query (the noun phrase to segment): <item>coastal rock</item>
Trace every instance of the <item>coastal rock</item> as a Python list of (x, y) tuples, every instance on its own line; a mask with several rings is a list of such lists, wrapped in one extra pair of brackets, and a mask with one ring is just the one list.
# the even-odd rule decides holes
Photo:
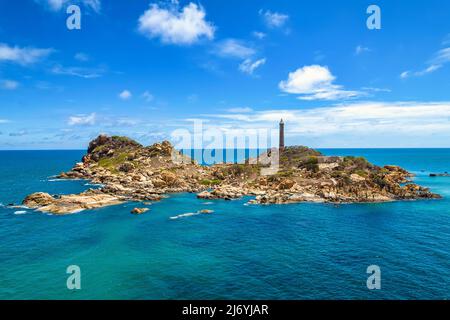
[(220, 199), (229, 200), (238, 199), (244, 196), (256, 196), (247, 203), (272, 204), (303, 202), (328, 202), (332, 203), (379, 202), (409, 199), (436, 199), (440, 196), (411, 182), (412, 175), (401, 167), (390, 165), (379, 167), (372, 164), (362, 157), (335, 157), (323, 156), (319, 151), (301, 146), (287, 147), (280, 153), (279, 169), (273, 168), (269, 170), (268, 165), (262, 160), (271, 158), (276, 152), (272, 149), (255, 159), (251, 159), (243, 164), (218, 164), (211, 166), (202, 166), (179, 152), (167, 141), (144, 147), (135, 141), (126, 137), (100, 135), (89, 144), (88, 152), (83, 158), (83, 162), (76, 163), (71, 171), (59, 174), (59, 178), (70, 179), (84, 179), (99, 185), (99, 189), (89, 191), (76, 195), (64, 195), (55, 197), (44, 193), (33, 194), (24, 199), (24, 204), (42, 211), (56, 213), (72, 213), (82, 210), (116, 204), (125, 201), (157, 201), (165, 197), (167, 193), (189, 192), (196, 193), (199, 199)]
[(212, 210), (204, 209), (199, 211), (197, 211), (201, 214), (211, 214), (215, 212)]
[(47, 212), (57, 214), (65, 214), (76, 213), (88, 209), (98, 208), (123, 203), (117, 197), (92, 190), (89, 190), (85, 192), (77, 195), (62, 195), (58, 197), (53, 197), (48, 194), (42, 193), (36, 193), (29, 196), (24, 200), (23, 204), (30, 208), (43, 212)]
[(350, 178), (353, 182), (358, 182), (365, 181), (366, 179), (358, 174), (352, 174), (351, 173)]
[(197, 198), (202, 199), (213, 199), (216, 197), (208, 191), (204, 191), (202, 192), (198, 194), (197, 193)]
[(134, 214), (139, 215), (144, 213), (150, 210), (147, 208), (133, 208), (135, 209), (131, 210), (131, 213)]
[(125, 162), (121, 164), (120, 164), (117, 169), (122, 172), (126, 172), (127, 173), (132, 171), (135, 167), (133, 163), (129, 162)]
[(22, 204), (30, 208), (36, 208), (45, 206), (49, 205), (53, 203), (55, 199), (49, 194), (47, 193), (39, 192), (27, 196), (23, 201)]
[(296, 183), (295, 181), (289, 179), (285, 179), (280, 182), (277, 187), (278, 190), (287, 190), (292, 188)]
[(178, 180), (177, 175), (172, 172), (168, 172), (166, 171), (161, 173), (161, 180), (165, 182), (167, 185), (171, 186), (176, 185), (178, 184)]
[(450, 177), (450, 173), (446, 172), (442, 173), (430, 173), (429, 176), (432, 177)]

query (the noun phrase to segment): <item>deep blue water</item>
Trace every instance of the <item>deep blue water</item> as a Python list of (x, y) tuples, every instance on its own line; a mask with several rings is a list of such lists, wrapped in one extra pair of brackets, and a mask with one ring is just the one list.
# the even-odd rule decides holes
[[(0, 299), (221, 299), (450, 299), (450, 178), (429, 178), (428, 173), (450, 171), (450, 149), (327, 149), (322, 152), (331, 155), (360, 155), (379, 165), (398, 164), (417, 174), (416, 181), (443, 195), (443, 200), (397, 202), (378, 204), (352, 204), (336, 206), (325, 204), (302, 204), (263, 206), (245, 206), (246, 199), (228, 202), (223, 200), (209, 201), (199, 200), (192, 194), (178, 194), (150, 206), (151, 211), (141, 216), (130, 215), (130, 210), (137, 204), (131, 203), (64, 216), (54, 216), (22, 209), (0, 208)], [(60, 194), (79, 192), (87, 188), (85, 181), (52, 181), (51, 176), (69, 169), (81, 158), (83, 151), (2, 151), (0, 155), (0, 203), (19, 203), (27, 194), (38, 191)], [(81, 291), (69, 291), (66, 287), (66, 267), (77, 264), (81, 269)], [(381, 290), (371, 291), (366, 288), (366, 267), (375, 264), (381, 267)], [(214, 210), (213, 215), (198, 215), (173, 220), (169, 217), (206, 208)]]

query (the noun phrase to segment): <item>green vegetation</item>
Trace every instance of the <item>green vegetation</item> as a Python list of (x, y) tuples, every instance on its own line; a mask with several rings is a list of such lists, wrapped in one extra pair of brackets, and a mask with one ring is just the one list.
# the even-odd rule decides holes
[(384, 174), (380, 173), (382, 174), (378, 173), (380, 174), (373, 174), (372, 177), (372, 181), (376, 184), (380, 186), (382, 188), (388, 187), (390, 185), (382, 178), (384, 178)]
[(316, 172), (318, 169), (318, 161), (317, 157), (323, 155), (319, 151), (303, 146), (293, 146), (291, 147), (286, 147), (280, 155), (280, 164), (284, 167), (289, 168), (293, 167), (302, 168), (306, 168), (309, 170)]
[(318, 160), (317, 156), (309, 156), (301, 162), (301, 167), (313, 172), (317, 172), (319, 171)]
[(130, 153), (123, 152), (119, 154), (120, 155), (109, 157), (105, 157), (99, 160), (98, 163), (99, 166), (109, 170), (112, 172), (117, 173), (117, 166), (129, 160)]
[(369, 174), (365, 171), (360, 169), (358, 170), (356, 170), (355, 173), (362, 177), (366, 178), (368, 175)]
[(367, 169), (372, 167), (372, 166), (368, 161), (366, 158), (362, 157), (346, 156), (343, 161), (345, 166), (351, 166), (355, 168), (356, 169)]
[(291, 169), (284, 169), (286, 170), (281, 170), (276, 173), (276, 175), (280, 176), (281, 177), (291, 177), (294, 173), (295, 172)]
[(134, 140), (124, 136), (113, 136), (110, 138), (114, 141), (118, 141), (124, 143), (135, 145), (140, 145), (139, 143)]
[(201, 184), (206, 186), (210, 186), (217, 185), (221, 183), (221, 180), (217, 179), (211, 179), (213, 180), (205, 179), (203, 180), (201, 180), (200, 183)]
[(258, 165), (240, 164), (232, 164), (228, 166), (223, 168), (223, 174), (226, 176), (230, 175), (233, 176), (241, 176), (239, 175), (249, 176), (255, 174), (259, 174), (260, 169)]

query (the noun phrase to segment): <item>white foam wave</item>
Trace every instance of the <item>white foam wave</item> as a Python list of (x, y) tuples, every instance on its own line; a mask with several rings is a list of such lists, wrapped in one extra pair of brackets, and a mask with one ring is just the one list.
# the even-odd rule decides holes
[(26, 211), (15, 211), (14, 214), (16, 215), (20, 215), (25, 214), (28, 212)]
[(104, 184), (87, 183), (83, 185), (87, 186), (100, 187), (104, 187)]
[(201, 214), (198, 212), (196, 213), (188, 213), (182, 214), (175, 216), (169, 218), (172, 220), (173, 220), (181, 218), (193, 216)]

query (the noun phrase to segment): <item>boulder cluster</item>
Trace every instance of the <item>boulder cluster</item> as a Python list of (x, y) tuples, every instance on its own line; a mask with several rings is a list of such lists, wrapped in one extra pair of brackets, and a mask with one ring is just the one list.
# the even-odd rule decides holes
[[(407, 199), (432, 198), (440, 198), (429, 190), (410, 182), (411, 174), (399, 167), (390, 165), (382, 167), (375, 166), (363, 158), (353, 157), (327, 157), (315, 150), (305, 147), (286, 147), (280, 155), (280, 170), (268, 176), (261, 174), (263, 166), (256, 161), (248, 161), (244, 164), (219, 164), (211, 166), (201, 166), (191, 159), (181, 154), (167, 141), (146, 147), (126, 137), (100, 135), (90, 143), (86, 155), (68, 172), (61, 173), (58, 177), (62, 179), (87, 179), (92, 183), (101, 185), (100, 189), (90, 190), (78, 195), (54, 196), (43, 193), (32, 194), (25, 199), (23, 204), (31, 208), (37, 208), (42, 211), (60, 214), (77, 212), (81, 210), (116, 204), (126, 201), (157, 201), (164, 198), (165, 194), (183, 192), (197, 193), (198, 198), (231, 200), (251, 195), (250, 204), (276, 204), (302, 202), (329, 202), (333, 203), (352, 202), (377, 202)], [(140, 214), (142, 210), (137, 209), (133, 213)]]

